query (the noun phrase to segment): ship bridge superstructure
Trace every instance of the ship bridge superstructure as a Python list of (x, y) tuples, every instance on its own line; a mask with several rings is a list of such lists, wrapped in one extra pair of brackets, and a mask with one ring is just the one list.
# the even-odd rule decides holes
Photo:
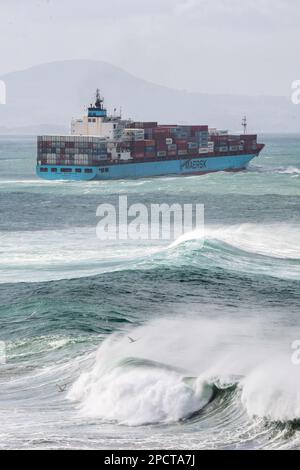
[(71, 124), (71, 135), (100, 137), (109, 140), (119, 140), (122, 136), (123, 128), (126, 127), (127, 121), (122, 121), (121, 116), (115, 115), (108, 115), (106, 109), (103, 104), (104, 101), (100, 94), (99, 89), (96, 89), (95, 102), (96, 103), (89, 105), (87, 114), (80, 119), (72, 119)]

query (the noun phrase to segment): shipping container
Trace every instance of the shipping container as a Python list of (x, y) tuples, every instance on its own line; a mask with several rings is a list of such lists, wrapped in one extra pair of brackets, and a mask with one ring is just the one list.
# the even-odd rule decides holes
[(156, 156), (156, 152), (145, 152), (144, 157), (148, 159), (152, 159), (153, 157), (153, 160)]
[(144, 141), (146, 146), (155, 146), (155, 140), (153, 139), (145, 139)]
[(139, 159), (144, 158), (144, 153), (140, 152), (136, 152), (138, 153), (132, 153), (132, 157), (135, 159)]
[(196, 149), (198, 148), (198, 144), (195, 142), (188, 142), (188, 148), (191, 149)]
[(177, 147), (178, 150), (183, 150), (187, 151), (187, 147), (188, 149), (187, 145), (182, 144), (178, 144)]
[(157, 122), (133, 122), (131, 125), (131, 127), (136, 128), (141, 128), (145, 129), (152, 128), (156, 128), (158, 124)]
[(168, 151), (175, 150), (177, 149), (177, 145), (175, 144), (171, 144), (169, 145), (168, 146)]
[(203, 131), (208, 132), (208, 125), (192, 125), (190, 126), (191, 130), (196, 131)]
[(160, 151), (167, 151), (168, 149), (167, 145), (166, 144), (157, 142), (156, 145), (156, 149)]

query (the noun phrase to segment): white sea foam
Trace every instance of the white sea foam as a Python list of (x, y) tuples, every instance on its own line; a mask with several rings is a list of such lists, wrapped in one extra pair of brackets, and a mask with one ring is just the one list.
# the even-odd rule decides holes
[(296, 225), (280, 223), (276, 224), (256, 224), (246, 223), (244, 224), (221, 226), (206, 226), (203, 235), (201, 231), (195, 230), (184, 235), (171, 244), (170, 248), (175, 247), (187, 241), (192, 241), (204, 236), (205, 240), (218, 240), (241, 250), (252, 253), (271, 257), (293, 259), (300, 259), (300, 227)]
[(265, 418), (274, 421), (291, 421), (300, 419), (300, 367), (292, 364), (290, 357), (281, 355), (258, 365), (246, 376), (241, 385), (242, 387), (242, 402), (250, 416)]
[(280, 168), (277, 170), (279, 174), (280, 173), (285, 174), (300, 175), (300, 168), (295, 167), (291, 166), (290, 166), (286, 168)]
[[(146, 424), (175, 422), (190, 415), (204, 407), (208, 402), (213, 392), (208, 392), (204, 385), (194, 389), (185, 383), (178, 373), (164, 370), (152, 369), (139, 369), (131, 368), (127, 369), (116, 367), (115, 369), (100, 376), (94, 376), (90, 384), (87, 376), (86, 380), (79, 380), (68, 396), (74, 399), (83, 399), (80, 411), (84, 417), (101, 418), (107, 421), (116, 421), (121, 424), (136, 426)], [(81, 389), (87, 387), (86, 393)]]
[(275, 167), (252, 164), (248, 166), (248, 171), (258, 172), (263, 173), (283, 174), (292, 175), (299, 175), (300, 173), (300, 168), (294, 166), (282, 167)]
[[(113, 336), (102, 344), (98, 352), (92, 369), (82, 374), (71, 388), (68, 398), (78, 404), (80, 415), (85, 418), (99, 418), (103, 420), (112, 420), (122, 424), (133, 425), (175, 421), (188, 416), (195, 411), (203, 408), (210, 400), (213, 392), (208, 393), (205, 384), (213, 382), (223, 387), (232, 384), (234, 377), (243, 377), (239, 382), (242, 403), (250, 418), (257, 416), (273, 421), (298, 419), (300, 415), (299, 375), (298, 371), (284, 351), (289, 344), (289, 332), (281, 330), (281, 334), (266, 338), (268, 323), (247, 320), (247, 324), (230, 320), (211, 320), (184, 318), (169, 319), (153, 321), (130, 332), (130, 336), (139, 340), (130, 344), (127, 337)], [(184, 375), (196, 376), (193, 387), (184, 379)], [(136, 365), (134, 360), (126, 362), (126, 358), (133, 356), (139, 358)], [(148, 362), (163, 360), (166, 365)], [(180, 372), (183, 367), (187, 372)]]
[[(0, 241), (1, 245), (0, 256), (1, 269), (0, 276), (0, 283), (11, 282), (34, 282), (64, 279), (87, 276), (131, 268), (145, 267), (150, 268), (160, 262), (164, 263), (173, 261), (165, 250), (167, 246), (165, 241), (159, 241), (155, 242), (144, 240), (140, 242), (124, 241), (104, 241), (97, 239), (94, 227), (55, 230), (12, 232), (0, 232)], [(214, 256), (215, 263), (226, 269), (235, 268), (246, 272), (261, 273), (273, 275), (284, 278), (299, 278), (299, 265), (288, 266), (282, 265), (271, 266), (269, 262), (252, 260), (249, 254), (262, 255), (270, 258), (279, 258), (287, 261), (300, 259), (300, 226), (289, 224), (238, 224), (240, 225), (205, 226), (204, 237), (206, 241), (215, 241), (245, 252), (244, 260), (239, 259), (237, 254), (232, 253), (230, 258), (226, 260), (223, 255), (221, 245), (219, 252), (215, 251)], [(202, 247), (203, 234), (201, 230), (187, 233), (176, 240), (168, 247), (174, 249), (187, 242), (201, 240), (202, 267), (205, 261), (206, 247)], [(181, 260), (180, 255), (175, 257), (177, 263), (184, 263), (184, 256)], [(159, 254), (159, 258), (154, 257)]]
[[(205, 406), (211, 397), (212, 391), (207, 389), (204, 382), (199, 382), (194, 388), (184, 382), (184, 372), (172, 367), (172, 363), (175, 358), (170, 353), (175, 345), (176, 339), (182, 338), (178, 322), (171, 322), (162, 320), (137, 329), (130, 333), (135, 338), (140, 338), (134, 343), (130, 343), (127, 337), (121, 337), (114, 335), (104, 342), (99, 349), (93, 368), (79, 377), (68, 394), (68, 398), (79, 403), (80, 414), (87, 418), (98, 418), (116, 421), (121, 424), (136, 425), (155, 423), (173, 422), (186, 417)], [(149, 363), (146, 359), (153, 361), (160, 361), (165, 351), (164, 361), (170, 360), (170, 367), (156, 362)], [(140, 358), (139, 362), (125, 360), (132, 356)], [(166, 328), (170, 327), (168, 336), (166, 336)]]
[(13, 232), (0, 232), (0, 262), (1, 266), (0, 283), (11, 282), (34, 282), (63, 279), (86, 276), (127, 268), (135, 261), (157, 251), (157, 246), (148, 246), (148, 243), (104, 242), (96, 237), (95, 226), (85, 228), (75, 228), (55, 230)]

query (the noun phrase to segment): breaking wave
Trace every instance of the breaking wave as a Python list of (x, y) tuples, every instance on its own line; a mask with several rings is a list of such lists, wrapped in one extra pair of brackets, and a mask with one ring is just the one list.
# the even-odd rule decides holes
[(291, 259), (300, 259), (300, 227), (296, 225), (286, 224), (256, 224), (247, 223), (243, 224), (228, 226), (205, 227), (204, 231), (198, 231), (190, 232), (180, 237), (170, 245), (171, 248), (177, 246), (183, 242), (201, 239), (209, 241), (213, 240), (225, 243), (228, 245), (246, 252), (271, 257)]
[(175, 264), (183, 265), (192, 258), (192, 263), (200, 269), (219, 267), (226, 269), (259, 274), (273, 275), (284, 278), (299, 278), (300, 243), (299, 226), (291, 224), (248, 224), (214, 226), (206, 225), (204, 231), (190, 232), (180, 237), (168, 246), (168, 242), (161, 241), (153, 243), (144, 239), (141, 243), (113, 241), (105, 242), (97, 239), (94, 228), (78, 228), (55, 231), (0, 232), (1, 247), (0, 260), (2, 268), (0, 278), (0, 282), (34, 282), (90, 276), (119, 270), (150, 268)]
[[(130, 332), (130, 337), (114, 335), (105, 341), (99, 349), (93, 366), (90, 370), (81, 374), (68, 393), (69, 400), (77, 402), (80, 415), (86, 419), (96, 419), (131, 426), (172, 423), (187, 419), (200, 420), (228, 413), (228, 418), (249, 424), (250, 429), (257, 420), (262, 419), (270, 424), (278, 422), (289, 423), (300, 419), (300, 376), (295, 376), (295, 367), (291, 362), (291, 357), (285, 354), (281, 341), (289, 341), (285, 331), (267, 342), (260, 333), (262, 325), (250, 321), (246, 328), (248, 336), (243, 332), (245, 327), (233, 321), (193, 319), (173, 319), (155, 320)], [(251, 344), (251, 336), (256, 331), (256, 344)], [(232, 410), (233, 405), (236, 410), (232, 417)], [(165, 363), (158, 361), (163, 356)]]

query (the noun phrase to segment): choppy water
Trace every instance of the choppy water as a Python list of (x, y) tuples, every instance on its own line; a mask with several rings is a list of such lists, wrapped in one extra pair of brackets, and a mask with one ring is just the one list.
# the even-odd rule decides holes
[[(127, 181), (72, 183), (41, 181), (34, 176), (35, 142), (32, 138), (0, 137), (0, 340), (6, 341), (7, 363), (0, 366), (0, 448), (300, 448), (300, 366), (292, 363), (292, 343), (299, 339), (300, 273), (300, 137), (270, 136), (263, 138), (267, 146), (262, 156), (251, 164), (248, 170), (237, 174), (220, 173), (184, 178), (162, 178)], [(96, 207), (103, 202), (116, 203), (120, 194), (128, 196), (129, 202), (201, 203), (205, 205), (205, 242), (196, 233), (187, 240), (179, 240), (170, 247), (164, 243), (101, 242), (95, 237)], [(127, 336), (138, 340), (131, 344)]]

